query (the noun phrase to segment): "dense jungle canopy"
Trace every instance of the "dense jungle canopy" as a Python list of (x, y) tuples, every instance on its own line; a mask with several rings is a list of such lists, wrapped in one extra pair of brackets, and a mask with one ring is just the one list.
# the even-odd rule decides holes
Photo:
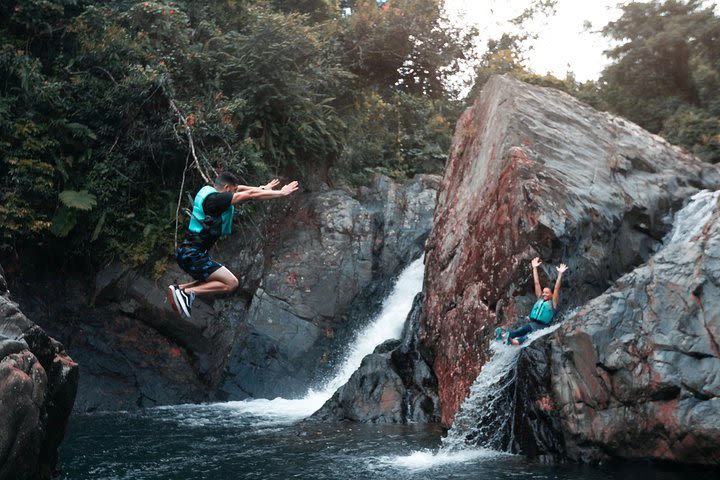
[[(563, 89), (597, 107), (622, 115), (713, 162), (720, 162), (720, 20), (712, 5), (697, 0), (632, 3), (623, 7), (622, 17), (601, 31), (617, 45), (607, 53), (614, 60), (597, 81), (578, 84), (570, 72), (564, 80), (528, 72), (522, 59), (533, 38), (527, 34), (509, 32), (478, 52), (473, 29), (453, 25), (444, 15), (441, 0), (338, 1), (328, 0), (224, 0), (161, 2), (66, 0), (0, 0), (0, 261), (29, 255), (39, 260), (95, 266), (114, 258), (161, 271), (173, 250), (178, 204), (218, 171), (232, 170), (250, 185), (275, 176), (295, 177), (310, 186), (320, 181), (336, 186), (365, 184), (378, 171), (400, 180), (421, 172), (442, 172), (456, 118), (492, 73), (509, 73), (527, 81)], [(475, 86), (465, 99), (453, 78), (468, 65), (475, 67)], [(534, 0), (517, 22), (552, 7), (554, 2)]]

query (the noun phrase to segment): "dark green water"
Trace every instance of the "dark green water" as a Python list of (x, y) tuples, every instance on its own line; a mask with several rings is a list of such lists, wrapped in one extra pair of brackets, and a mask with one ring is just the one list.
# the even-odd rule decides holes
[(602, 469), (571, 467), (550, 467), (530, 462), (521, 457), (481, 450), (464, 451), (453, 455), (437, 453), (442, 432), (437, 428), (419, 426), (294, 423), (281, 415), (252, 413), (227, 405), (186, 406), (148, 410), (137, 413), (120, 413), (73, 416), (61, 451), (62, 479), (144, 480), (329, 479), (521, 479), (577, 479), (600, 480), (608, 479), (717, 480), (717, 472), (673, 471), (648, 468)]

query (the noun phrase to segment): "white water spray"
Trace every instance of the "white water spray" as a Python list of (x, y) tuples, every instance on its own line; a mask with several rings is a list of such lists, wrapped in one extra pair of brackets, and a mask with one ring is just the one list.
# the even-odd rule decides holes
[(449, 464), (482, 461), (489, 461), (511, 454), (501, 451), (502, 436), (509, 430), (508, 425), (512, 420), (512, 408), (514, 400), (512, 389), (515, 381), (517, 359), (521, 351), (535, 340), (556, 330), (561, 325), (558, 323), (544, 329), (531, 333), (521, 346), (512, 346), (493, 341), (490, 346), (492, 357), (482, 368), (471, 388), (469, 395), (464, 401), (456, 415), (452, 426), (438, 451), (415, 451), (406, 456), (384, 457), (379, 460), (384, 463), (416, 470), (426, 470)]
[(704, 190), (697, 193), (691, 197), (691, 201), (683, 208), (675, 214), (672, 230), (664, 239), (665, 245), (680, 241), (688, 241), (699, 234), (718, 206), (718, 199), (720, 196), (720, 191), (713, 191)]
[(288, 399), (278, 398), (271, 400), (261, 399), (231, 402), (216, 405), (262, 419), (266, 422), (277, 423), (289, 423), (307, 417), (316, 411), (343, 385), (349, 380), (354, 371), (358, 369), (364, 357), (369, 354), (380, 344), (387, 340), (400, 338), (406, 317), (411, 309), (414, 298), (422, 289), (424, 267), (422, 258), (411, 263), (398, 277), (392, 291), (383, 304), (381, 312), (368, 326), (357, 333), (349, 349), (348, 353), (334, 377), (318, 390), (311, 389), (302, 399)]
[(521, 346), (511, 346), (492, 341), (491, 349), (493, 356), (482, 368), (471, 388), (468, 396), (464, 401), (456, 415), (452, 426), (443, 442), (441, 451), (457, 451), (467, 448), (469, 443), (474, 445), (481, 441), (483, 447), (496, 450), (502, 448), (503, 438), (512, 429), (508, 426), (512, 420), (515, 400), (513, 391), (508, 391), (515, 386), (517, 359), (521, 351), (536, 339), (549, 334), (561, 326), (559, 322), (552, 326), (533, 332)]

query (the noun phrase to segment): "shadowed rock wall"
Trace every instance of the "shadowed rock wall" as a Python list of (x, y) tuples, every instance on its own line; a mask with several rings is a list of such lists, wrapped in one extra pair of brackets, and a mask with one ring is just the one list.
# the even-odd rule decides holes
[(302, 395), (310, 385), (332, 369), (332, 362), (357, 324), (377, 305), (398, 271), (421, 253), (431, 225), (439, 177), (421, 175), (401, 186), (379, 175), (371, 186), (352, 191), (324, 189), (270, 202), (266, 213), (246, 222), (228, 240), (221, 241), (211, 255), (237, 275), (241, 286), (229, 297), (196, 301), (191, 320), (174, 315), (164, 301), (166, 285), (189, 280), (174, 264), (158, 282), (117, 263), (99, 272), (94, 282), (81, 276), (64, 276), (47, 282), (18, 284), (24, 309), (62, 340), (83, 369), (76, 405), (76, 411), (111, 410), (203, 401)]

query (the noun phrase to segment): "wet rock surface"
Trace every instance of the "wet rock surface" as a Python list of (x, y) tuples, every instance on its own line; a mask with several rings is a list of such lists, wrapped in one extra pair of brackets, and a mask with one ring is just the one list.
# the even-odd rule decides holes
[(78, 381), (78, 366), (66, 353), (62, 345), (50, 337), (41, 329), (27, 318), (10, 298), (3, 273), (0, 267), (0, 480), (50, 479), (55, 469), (58, 457), (57, 450), (63, 438), (67, 420), (73, 407)]
[(527, 85), (511, 78), (493, 77), (473, 106), (460, 117), (438, 199), (434, 226), (426, 246), (425, 296), (418, 336), (437, 379), (442, 423), (449, 425), (488, 356), (487, 344), (496, 326), (510, 325), (528, 314), (534, 299), (529, 261), (537, 255), (544, 261), (541, 271), (541, 284), (552, 287), (556, 277), (555, 266), (562, 262), (570, 266), (562, 289), (560, 311), (562, 315), (602, 293), (614, 280), (649, 259), (671, 227), (672, 216), (697, 189), (717, 186), (720, 179), (717, 168), (704, 163), (626, 120), (598, 112), (565, 94), (554, 90)]

